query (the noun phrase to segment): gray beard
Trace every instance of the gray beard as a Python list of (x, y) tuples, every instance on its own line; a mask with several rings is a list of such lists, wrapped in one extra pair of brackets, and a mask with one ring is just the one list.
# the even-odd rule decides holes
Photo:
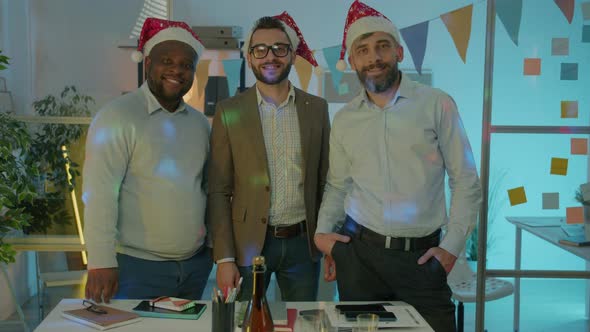
[(368, 78), (365, 72), (371, 69), (376, 66), (375, 65), (363, 68), (361, 71), (357, 71), (357, 75), (359, 79), (363, 84), (366, 90), (372, 93), (381, 93), (386, 91), (390, 89), (395, 83), (398, 80), (400, 73), (396, 62), (394, 66), (389, 66), (384, 78), (381, 79), (377, 78)]

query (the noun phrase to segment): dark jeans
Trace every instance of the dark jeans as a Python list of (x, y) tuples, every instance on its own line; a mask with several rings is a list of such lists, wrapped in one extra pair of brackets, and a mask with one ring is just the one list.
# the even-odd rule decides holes
[(156, 261), (146, 260), (122, 254), (117, 254), (117, 259), (119, 266), (119, 288), (115, 299), (150, 299), (162, 296), (171, 296), (188, 299), (200, 300), (212, 267), (211, 248), (204, 247), (191, 258), (181, 261)]
[(455, 332), (455, 307), (451, 299), (452, 292), (447, 284), (447, 273), (435, 257), (422, 265), (418, 265), (417, 261), (427, 250), (407, 251), (394, 250), (377, 247), (372, 244), (353, 237), (349, 243), (336, 242), (332, 250), (332, 256), (336, 263), (336, 268), (338, 289), (341, 301), (403, 301), (415, 307), (436, 332)]
[[(266, 266), (265, 281), (267, 290), (270, 280), (271, 274), (274, 272), (281, 292), (281, 299), (284, 301), (316, 301), (318, 289), (318, 284), (320, 268), (319, 262), (313, 262), (309, 253), (307, 236), (304, 234), (287, 239), (279, 239), (267, 233), (264, 246), (261, 255), (265, 257)], [(242, 289), (238, 297), (239, 301), (246, 301), (251, 298), (253, 285), (252, 270), (252, 266), (238, 266), (240, 274), (244, 279), (242, 285)]]

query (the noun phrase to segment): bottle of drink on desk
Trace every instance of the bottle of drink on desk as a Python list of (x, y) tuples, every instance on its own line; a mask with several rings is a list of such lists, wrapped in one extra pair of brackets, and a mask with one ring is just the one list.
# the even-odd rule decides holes
[(257, 256), (253, 258), (253, 292), (252, 297), (248, 304), (242, 326), (242, 332), (269, 332), (274, 330), (274, 326), (269, 307), (265, 294), (265, 270), (266, 272), (265, 260), (263, 256)]

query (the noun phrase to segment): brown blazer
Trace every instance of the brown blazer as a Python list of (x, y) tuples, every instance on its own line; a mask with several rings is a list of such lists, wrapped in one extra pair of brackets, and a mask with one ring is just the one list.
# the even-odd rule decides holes
[[(239, 266), (250, 266), (253, 257), (261, 253), (264, 243), (269, 216), (270, 204), (270, 180), (263, 133), (257, 102), (256, 88), (252, 87), (237, 96), (221, 101), (217, 106), (212, 126), (211, 141), (211, 154), (208, 175), (208, 202), (207, 206), (208, 224), (213, 242), (213, 253), (215, 261), (233, 256)], [(315, 261), (321, 257), (313, 241), (313, 236), (316, 229), (317, 217), (324, 189), (328, 167), (328, 155), (330, 127), (327, 102), (323, 99), (309, 94), (299, 89), (295, 89), (295, 102), (299, 122), (303, 162), (304, 199), (306, 211), (307, 234), (311, 256)]]

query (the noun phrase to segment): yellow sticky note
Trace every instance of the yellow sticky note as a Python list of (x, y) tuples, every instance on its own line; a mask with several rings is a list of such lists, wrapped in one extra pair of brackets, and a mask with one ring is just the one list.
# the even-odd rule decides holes
[(551, 167), (550, 174), (559, 175), (567, 175), (568, 161), (568, 159), (564, 158), (552, 158), (551, 161)]
[(561, 101), (561, 118), (578, 118), (578, 101)]
[(571, 154), (578, 155), (587, 155), (588, 153), (588, 139), (580, 138), (572, 138), (571, 141)]
[(511, 206), (522, 204), (527, 202), (524, 186), (520, 186), (522, 187), (519, 187), (508, 190), (508, 194)]
[(577, 224), (584, 223), (584, 214), (583, 207), (570, 207), (566, 208), (566, 223), (569, 224)]
[(525, 58), (524, 61), (524, 75), (531, 76), (536, 76), (540, 75), (541, 71), (541, 59), (539, 58)]

